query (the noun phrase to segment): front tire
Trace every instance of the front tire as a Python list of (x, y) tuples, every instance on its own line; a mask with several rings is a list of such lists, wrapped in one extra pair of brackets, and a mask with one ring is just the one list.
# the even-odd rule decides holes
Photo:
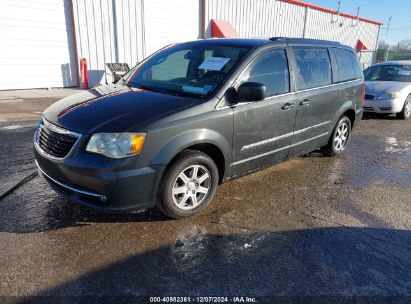
[(159, 199), (158, 206), (161, 211), (168, 216), (175, 219), (191, 216), (200, 212), (206, 208), (211, 201), (215, 193), (219, 179), (218, 169), (214, 161), (206, 154), (199, 151), (194, 151), (188, 150), (181, 153), (175, 161), (171, 165), (165, 173), (159, 190)]
[(337, 122), (336, 126), (333, 131), (332, 135), (327, 145), (321, 149), (324, 154), (328, 156), (335, 156), (340, 154), (344, 152), (348, 143), (351, 133), (351, 123), (350, 119), (346, 116), (342, 116), (338, 122)]
[(409, 95), (406, 99), (404, 103), (404, 104), (403, 108), (401, 112), (397, 114), (397, 117), (401, 119), (409, 119), (411, 116), (411, 95)]

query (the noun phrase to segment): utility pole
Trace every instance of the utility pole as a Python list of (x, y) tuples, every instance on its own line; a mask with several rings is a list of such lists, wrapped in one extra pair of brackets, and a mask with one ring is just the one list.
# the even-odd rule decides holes
[[(392, 16), (390, 16), (388, 20), (387, 26), (386, 28), (382, 28), (382, 30), (386, 30), (385, 36), (386, 35), (390, 34), (389, 33), (390, 26), (392, 18)], [(388, 61), (388, 58), (390, 45), (388, 45), (384, 53), (384, 62)]]
[(388, 27), (384, 28), (381, 29), (386, 30), (386, 35), (388, 35), (389, 31), (392, 18), (392, 16), (390, 16), (388, 20), (387, 26)]

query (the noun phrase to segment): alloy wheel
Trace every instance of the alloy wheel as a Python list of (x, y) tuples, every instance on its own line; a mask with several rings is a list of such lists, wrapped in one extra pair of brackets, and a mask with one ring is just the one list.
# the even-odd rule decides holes
[(204, 166), (200, 165), (192, 165), (182, 170), (182, 172), (178, 175), (173, 184), (172, 191), (172, 196), (174, 204), (178, 207), (185, 210), (191, 210), (199, 206), (206, 198), (211, 188), (211, 176), (208, 170)]
[(348, 124), (346, 122), (342, 122), (338, 127), (335, 134), (334, 141), (334, 149), (338, 151), (343, 150), (348, 142), (349, 130)]
[(409, 117), (411, 116), (411, 98), (408, 98), (406, 101), (406, 103), (404, 109), (404, 116), (408, 118)]

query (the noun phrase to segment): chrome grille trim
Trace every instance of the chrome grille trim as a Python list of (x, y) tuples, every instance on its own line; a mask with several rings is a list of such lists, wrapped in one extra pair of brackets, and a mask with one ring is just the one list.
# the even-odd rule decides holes
[[(49, 122), (45, 118), (41, 118), (37, 127), (34, 137), (34, 145), (37, 151), (46, 157), (51, 159), (58, 160), (62, 160), (66, 158), (70, 155), (74, 148), (77, 144), (82, 136), (82, 134), (64, 129)], [(53, 155), (44, 150), (41, 146), (40, 141), (40, 133), (43, 132), (43, 128), (46, 128), (46, 130), (65, 136), (75, 137), (74, 142), (65, 155), (61, 157), (59, 156)], [(56, 147), (56, 149), (61, 149), (61, 147)], [(51, 139), (54, 140), (56, 139)]]

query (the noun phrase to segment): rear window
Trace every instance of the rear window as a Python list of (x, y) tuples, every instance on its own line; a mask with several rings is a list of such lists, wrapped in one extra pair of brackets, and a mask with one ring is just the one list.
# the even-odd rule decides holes
[(301, 90), (329, 85), (331, 84), (331, 65), (329, 56), (327, 48), (295, 48), (294, 50), (298, 71), (298, 79), (299, 89)]
[(333, 50), (336, 63), (336, 69), (334, 75), (334, 82), (340, 82), (358, 79), (362, 77), (361, 69), (360, 68), (356, 57), (353, 52), (345, 49), (334, 48)]

